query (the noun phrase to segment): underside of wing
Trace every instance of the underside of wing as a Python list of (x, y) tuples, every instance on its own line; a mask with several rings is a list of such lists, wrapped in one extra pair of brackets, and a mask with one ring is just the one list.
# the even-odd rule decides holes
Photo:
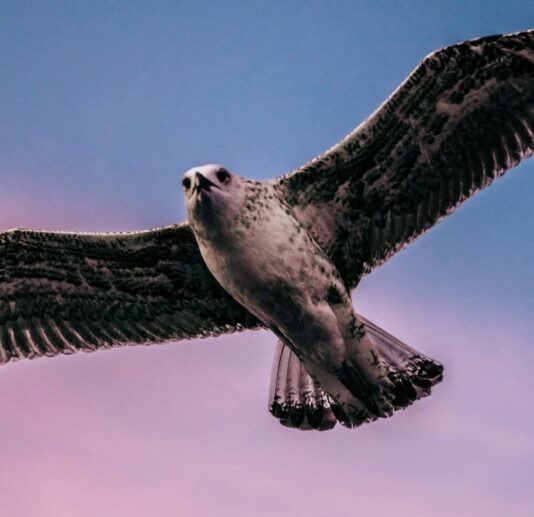
[(279, 191), (304, 224), (308, 226), (339, 269), (348, 286), (354, 287), (362, 275), (374, 268), (452, 211), (457, 206), (532, 153), (534, 149), (534, 30), (508, 35), (487, 37), (452, 46), (429, 55), (370, 118), (334, 147), (301, 168), (276, 180)]
[(127, 344), (145, 344), (220, 334), (258, 326), (258, 321), (222, 289), (205, 266), (191, 230), (187, 223), (144, 232), (116, 234), (83, 234), (22, 230), (12, 230), (0, 234), (0, 364), (17, 359), (89, 351)]

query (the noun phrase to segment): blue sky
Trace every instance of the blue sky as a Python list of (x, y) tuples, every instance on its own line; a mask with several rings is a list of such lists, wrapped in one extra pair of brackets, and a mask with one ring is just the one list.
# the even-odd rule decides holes
[[(331, 515), (333, 511), (381, 515), (531, 515), (534, 507), (531, 483), (534, 460), (531, 432), (534, 422), (534, 385), (530, 365), (534, 363), (534, 237), (534, 161), (521, 165), (367, 278), (353, 296), (357, 309), (408, 343), (445, 363), (445, 380), (428, 399), (389, 420), (356, 430), (314, 435), (284, 430), (265, 410), (274, 337), (260, 333), (8, 365), (0, 371), (0, 441), (5, 445), (0, 470), (0, 495), (9, 515), (145, 515), (152, 510), (159, 515)], [(534, 27), (533, 2), (362, 2), (309, 0), (288, 2), (0, 2), (0, 229), (19, 227), (95, 231), (133, 230), (170, 224), (185, 218), (180, 186), (182, 172), (194, 165), (219, 161), (240, 175), (268, 179), (298, 166), (339, 140), (374, 110), (427, 53), (449, 44), (487, 34), (511, 32)]]

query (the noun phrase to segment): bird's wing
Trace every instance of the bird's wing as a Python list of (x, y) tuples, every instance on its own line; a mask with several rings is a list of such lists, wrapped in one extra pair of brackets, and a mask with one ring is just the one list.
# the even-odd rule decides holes
[(455, 45), (430, 54), (408, 77), (375, 113), (337, 145), (299, 169), (274, 181), (281, 195), (328, 253), (349, 286), (353, 287), (362, 275), (381, 263), (437, 222), (464, 201), (532, 153), (534, 148), (534, 30), (508, 35), (487, 37)]
[(191, 230), (187, 223), (144, 232), (117, 234), (82, 234), (44, 231), (12, 230), (0, 234), (0, 363), (22, 358), (74, 353), (79, 350), (89, 351), (127, 344), (159, 342), (220, 334), (258, 326), (258, 321), (222, 289), (205, 266)]

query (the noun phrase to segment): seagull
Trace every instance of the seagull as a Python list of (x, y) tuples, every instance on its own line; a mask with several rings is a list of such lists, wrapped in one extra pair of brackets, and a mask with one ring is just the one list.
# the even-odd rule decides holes
[(292, 172), (264, 182), (244, 178), (217, 164), (195, 167), (184, 173), (182, 185), (189, 221), (163, 228), (130, 233), (98, 234), (16, 229), (0, 233), (0, 363), (112, 348), (129, 344), (153, 344), (222, 334), (249, 329), (269, 329), (277, 338), (269, 397), (269, 411), (285, 426), (303, 430), (329, 430), (338, 423), (350, 429), (389, 416), (428, 394), (443, 377), (443, 365), (410, 347), (358, 313), (352, 308), (351, 295), (361, 279), (478, 192), (534, 152), (534, 30), (486, 37), (453, 45), (430, 54), (371, 116), (334, 147)]

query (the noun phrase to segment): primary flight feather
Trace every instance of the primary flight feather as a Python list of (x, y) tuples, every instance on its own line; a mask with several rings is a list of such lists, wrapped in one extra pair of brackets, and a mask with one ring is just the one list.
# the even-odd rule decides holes
[(268, 328), (278, 337), (268, 408), (285, 425), (301, 429), (331, 429), (338, 421), (349, 428), (386, 416), (430, 393), (432, 387), (442, 379), (442, 365), (409, 347), (352, 310), (350, 292), (366, 274), (534, 151), (534, 30), (509, 35), (488, 37), (454, 45), (429, 55), (374, 114), (337, 145), (294, 172), (266, 182), (250, 181), (214, 164), (187, 171), (182, 182), (190, 222), (161, 229), (121, 234), (95, 234), (18, 230), (0, 233), (0, 364), (19, 359), (87, 351), (129, 344), (155, 343), (220, 334), (245, 329)]

